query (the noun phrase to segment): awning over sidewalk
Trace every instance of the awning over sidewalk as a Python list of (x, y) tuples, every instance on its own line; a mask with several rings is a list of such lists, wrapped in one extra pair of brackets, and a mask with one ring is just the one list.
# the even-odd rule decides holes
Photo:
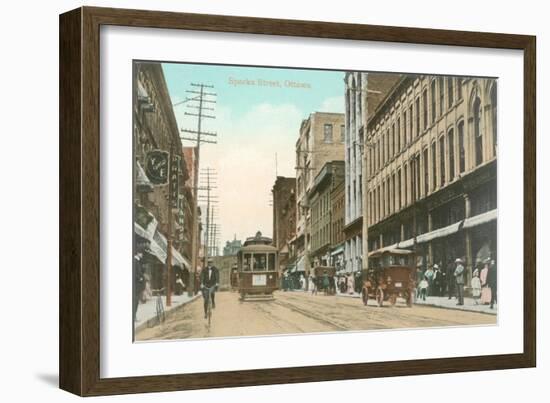
[(305, 272), (305, 261), (304, 256), (301, 256), (298, 260), (295, 267), (295, 271), (300, 272)]
[(498, 213), (497, 209), (495, 209), (484, 213), (468, 218), (464, 220), (464, 228), (470, 228), (493, 221), (497, 220)]
[(331, 256), (334, 256), (344, 252), (344, 245), (340, 245), (331, 252)]
[(136, 187), (139, 192), (151, 192), (153, 189), (153, 185), (148, 178), (144, 170), (141, 166), (138, 160), (136, 163)]
[[(159, 261), (165, 264), (167, 259), (167, 251), (168, 243), (166, 237), (159, 232), (157, 230), (150, 241), (148, 252), (152, 255), (156, 257)], [(176, 265), (186, 269), (190, 270), (191, 268), (190, 262), (183, 256), (174, 248), (172, 246), (172, 265)]]
[(464, 221), (460, 221), (451, 225), (426, 233), (417, 236), (417, 243), (422, 243), (430, 241), (439, 238), (448, 236), (457, 233), (460, 229)]
[(158, 222), (154, 216), (142, 206), (136, 204), (135, 209), (136, 222), (135, 220), (134, 225), (134, 230), (135, 234), (143, 238), (148, 241), (151, 241), (156, 231), (158, 226)]
[[(442, 228), (426, 233), (417, 236), (416, 241), (418, 243), (422, 243), (430, 241), (434, 239), (445, 237), (456, 233), (464, 228), (470, 228), (497, 220), (498, 210), (494, 209), (484, 213), (471, 217), (465, 219), (458, 222)], [(414, 238), (408, 239), (386, 248), (391, 248), (395, 247), (400, 249), (413, 247), (414, 243)]]

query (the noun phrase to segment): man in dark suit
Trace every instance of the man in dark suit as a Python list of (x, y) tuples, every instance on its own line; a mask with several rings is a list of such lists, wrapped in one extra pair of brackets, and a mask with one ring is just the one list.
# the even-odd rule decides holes
[(205, 317), (206, 319), (207, 305), (208, 301), (206, 297), (209, 294), (203, 290), (206, 288), (210, 289), (210, 293), (212, 304), (212, 308), (215, 309), (215, 291), (219, 284), (219, 272), (217, 268), (213, 265), (213, 260), (208, 258), (207, 267), (202, 270), (200, 275), (201, 287), (202, 292), (204, 301), (204, 309)]

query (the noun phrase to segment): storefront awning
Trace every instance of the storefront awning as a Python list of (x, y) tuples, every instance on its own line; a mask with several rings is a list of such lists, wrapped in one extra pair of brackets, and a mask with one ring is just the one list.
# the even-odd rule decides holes
[(305, 272), (305, 261), (304, 256), (303, 256), (299, 258), (294, 269), (294, 271), (303, 272)]
[(148, 178), (144, 170), (141, 166), (138, 160), (136, 163), (136, 189), (140, 192), (151, 192), (153, 189), (153, 185)]
[(135, 212), (136, 220), (134, 223), (134, 230), (135, 234), (147, 240), (147, 241), (151, 241), (157, 229), (158, 222), (154, 216), (143, 207), (139, 205), (135, 205)]
[[(426, 233), (417, 236), (416, 241), (418, 243), (423, 243), (439, 238), (448, 236), (456, 233), (463, 228), (470, 228), (497, 220), (498, 211), (495, 209), (490, 211), (471, 217), (465, 219), (458, 222), (442, 228)], [(397, 244), (387, 247), (390, 248), (395, 247), (400, 249), (409, 248), (414, 245), (414, 237), (407, 240), (399, 242)]]
[(497, 220), (498, 213), (497, 209), (495, 209), (484, 213), (468, 218), (464, 220), (464, 228), (470, 228), (493, 221)]
[(331, 256), (334, 256), (344, 252), (344, 245), (340, 245), (331, 252)]
[[(157, 231), (154, 235), (150, 243), (149, 248), (149, 252), (156, 257), (163, 263), (165, 264), (167, 259), (167, 239), (161, 233)], [(172, 264), (190, 270), (191, 266), (188, 260), (179, 253), (176, 249), (172, 247)]]
[(417, 243), (422, 243), (430, 241), (439, 238), (448, 236), (457, 233), (460, 229), (463, 224), (463, 220), (458, 222), (450, 225), (427, 233), (422, 234), (417, 237)]

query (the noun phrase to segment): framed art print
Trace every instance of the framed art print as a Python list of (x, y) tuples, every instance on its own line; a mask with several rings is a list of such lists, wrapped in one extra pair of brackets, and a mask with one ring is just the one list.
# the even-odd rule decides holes
[(531, 36), (83, 7), (60, 16), (60, 387), (81, 396), (531, 367), (536, 363), (535, 227), (535, 38)]

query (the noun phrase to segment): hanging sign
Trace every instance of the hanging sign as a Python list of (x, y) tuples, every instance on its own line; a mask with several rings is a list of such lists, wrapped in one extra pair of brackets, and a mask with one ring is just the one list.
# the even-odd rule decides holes
[(168, 179), (168, 171), (169, 153), (165, 151), (159, 150), (153, 150), (148, 152), (145, 165), (145, 172), (149, 180), (155, 185), (163, 185), (167, 183)]
[(170, 169), (169, 188), (170, 206), (174, 209), (178, 208), (179, 183), (179, 178), (180, 156), (172, 154), (170, 158)]

